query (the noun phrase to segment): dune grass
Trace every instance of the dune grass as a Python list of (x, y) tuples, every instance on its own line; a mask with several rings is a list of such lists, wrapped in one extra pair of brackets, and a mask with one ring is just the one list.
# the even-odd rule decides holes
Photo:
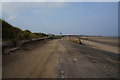
[(41, 33), (32, 33), (31, 31), (27, 30), (23, 30), (14, 26), (13, 26), (7, 22), (1, 19), (0, 20), (2, 23), (2, 40), (5, 41), (10, 41), (23, 40), (29, 40), (33, 38), (39, 38), (49, 36), (47, 34)]

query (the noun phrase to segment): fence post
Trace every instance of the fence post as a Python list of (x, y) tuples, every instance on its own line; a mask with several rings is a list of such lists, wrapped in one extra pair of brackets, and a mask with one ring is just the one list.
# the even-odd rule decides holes
[(83, 45), (82, 44), (82, 43), (79, 37), (79, 44)]

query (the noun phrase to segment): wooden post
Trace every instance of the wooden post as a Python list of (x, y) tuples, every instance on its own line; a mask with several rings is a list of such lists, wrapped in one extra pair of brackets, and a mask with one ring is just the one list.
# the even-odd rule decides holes
[(79, 37), (79, 44), (83, 45), (80, 39)]

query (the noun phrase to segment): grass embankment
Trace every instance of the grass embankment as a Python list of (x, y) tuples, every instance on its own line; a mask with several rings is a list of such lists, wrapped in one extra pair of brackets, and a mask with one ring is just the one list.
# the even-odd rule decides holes
[(30, 40), (34, 38), (38, 38), (47, 37), (49, 36), (43, 33), (32, 33), (31, 31), (27, 30), (23, 30), (14, 26), (13, 26), (5, 21), (0, 19), (0, 20), (2, 23), (2, 40), (5, 41), (11, 41), (24, 40)]

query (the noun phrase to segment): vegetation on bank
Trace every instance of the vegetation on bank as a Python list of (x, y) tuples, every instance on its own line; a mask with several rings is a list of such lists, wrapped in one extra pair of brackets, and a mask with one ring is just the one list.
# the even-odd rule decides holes
[(32, 33), (31, 31), (27, 30), (23, 30), (19, 28), (13, 26), (5, 21), (0, 19), (0, 20), (2, 23), (2, 40), (5, 41), (11, 41), (24, 40), (30, 40), (34, 38), (48, 37), (47, 36), (49, 35), (42, 33)]

